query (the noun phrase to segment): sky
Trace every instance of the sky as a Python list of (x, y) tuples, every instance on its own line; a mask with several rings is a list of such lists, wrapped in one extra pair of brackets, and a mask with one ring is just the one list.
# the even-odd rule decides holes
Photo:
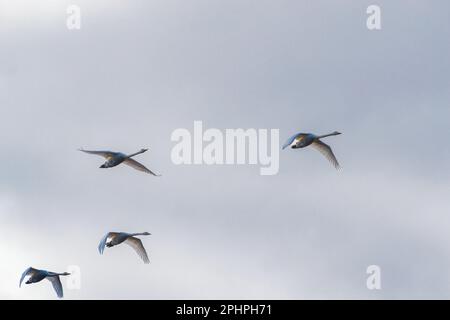
[[(333, 1), (265, 0), (94, 0), (0, 0), (0, 227), (3, 239), (0, 243), (0, 299), (56, 299), (49, 282), (17, 287), (21, 274), (28, 266), (60, 272), (75, 264), (81, 271), (81, 289), (65, 289), (65, 299), (450, 299), (450, 150), (448, 146), (450, 110), (450, 37), (449, 2), (445, 0), (422, 1), (350, 0)], [(313, 148), (280, 151), (280, 171), (274, 176), (261, 176), (255, 165), (175, 165), (171, 160), (171, 132), (182, 127), (192, 131), (196, 119), (206, 128), (280, 129), (280, 145), (295, 132), (329, 133), (336, 130), (344, 134), (327, 139), (344, 170), (337, 171)], [(79, 147), (132, 153), (146, 147), (149, 151), (135, 158), (163, 177), (154, 177), (125, 166), (100, 170), (103, 159), (76, 151)], [(128, 246), (118, 246), (98, 255), (97, 244), (107, 231), (148, 232), (153, 234), (142, 239), (152, 263), (145, 266)], [(382, 30), (371, 31), (366, 28), (367, 6), (374, 4), (380, 5)], [(66, 8), (73, 3), (81, 8), (81, 30), (66, 29)], [(366, 268), (376, 264), (381, 270), (381, 290), (368, 290)]]

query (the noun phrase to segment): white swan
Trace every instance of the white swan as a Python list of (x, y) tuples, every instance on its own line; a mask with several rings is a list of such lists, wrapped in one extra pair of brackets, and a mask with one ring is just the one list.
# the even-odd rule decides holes
[(114, 167), (122, 163), (130, 166), (137, 170), (151, 174), (155, 176), (161, 176), (154, 173), (139, 162), (135, 161), (132, 157), (145, 152), (149, 149), (142, 149), (135, 153), (128, 155), (119, 152), (105, 151), (93, 151), (89, 150), (79, 149), (81, 151), (90, 154), (98, 155), (104, 157), (107, 161), (99, 168), (109, 168)]
[(149, 264), (149, 259), (147, 253), (140, 239), (136, 238), (136, 236), (141, 236), (152, 235), (148, 232), (138, 233), (112, 232), (108, 232), (102, 239), (99, 244), (98, 249), (100, 254), (103, 254), (105, 247), (111, 248), (112, 247), (120, 244), (125, 243), (132, 247), (144, 262), (144, 263)]
[(302, 148), (306, 147), (310, 145), (319, 151), (323, 155), (333, 164), (336, 169), (340, 169), (340, 166), (335, 156), (332, 151), (331, 147), (320, 140), (322, 138), (330, 136), (340, 135), (340, 132), (335, 131), (329, 134), (323, 135), (318, 136), (310, 133), (298, 133), (290, 137), (283, 146), (282, 149), (289, 147), (289, 146), (294, 149)]
[(19, 289), (25, 277), (30, 276), (28, 280), (24, 283), (29, 284), (36, 283), (46, 279), (50, 281), (59, 299), (63, 297), (63, 288), (59, 276), (66, 276), (71, 274), (66, 272), (62, 273), (49, 272), (45, 270), (41, 270), (30, 267), (24, 271), (21, 277), (19, 284)]

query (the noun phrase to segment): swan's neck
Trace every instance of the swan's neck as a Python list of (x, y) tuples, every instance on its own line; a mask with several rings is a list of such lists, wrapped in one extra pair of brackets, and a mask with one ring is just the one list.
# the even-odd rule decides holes
[(71, 274), (66, 272), (65, 272), (63, 273), (55, 273), (52, 275), (50, 276), (67, 276)]
[(141, 232), (143, 233), (133, 233), (132, 236), (140, 236), (149, 235), (149, 233), (145, 232)]
[(127, 156), (127, 158), (130, 158), (139, 154), (143, 153), (147, 151), (146, 149), (143, 149), (139, 151), (134, 153)]
[(333, 136), (341, 134), (342, 133), (340, 133), (336, 131), (328, 134), (322, 135), (321, 135), (316, 138), (320, 139), (326, 137)]

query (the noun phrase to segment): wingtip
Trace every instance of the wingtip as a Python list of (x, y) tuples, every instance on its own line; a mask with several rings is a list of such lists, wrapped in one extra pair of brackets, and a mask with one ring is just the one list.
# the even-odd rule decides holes
[(162, 175), (163, 174), (158, 174), (151, 172), (147, 172), (147, 173), (156, 177), (161, 177)]

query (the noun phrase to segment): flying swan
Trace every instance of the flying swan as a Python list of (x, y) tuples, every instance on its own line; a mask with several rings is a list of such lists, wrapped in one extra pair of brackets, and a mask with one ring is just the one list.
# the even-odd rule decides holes
[(102, 239), (99, 244), (98, 249), (100, 254), (103, 254), (105, 247), (111, 248), (112, 247), (124, 243), (132, 247), (135, 251), (146, 264), (150, 262), (146, 251), (140, 239), (136, 238), (136, 236), (141, 236), (152, 235), (148, 232), (138, 233), (112, 232), (108, 232)]
[(24, 271), (22, 275), (20, 280), (19, 287), (20, 288), (23, 281), (25, 277), (29, 276), (28, 280), (24, 283), (29, 284), (36, 283), (46, 279), (50, 281), (59, 299), (63, 297), (63, 288), (59, 276), (67, 276), (71, 274), (66, 272), (62, 273), (57, 273), (44, 270), (35, 269), (35, 268), (30, 267)]
[(335, 131), (335, 132), (329, 134), (323, 135), (318, 136), (311, 133), (298, 133), (289, 138), (283, 146), (282, 149), (284, 149), (290, 146), (293, 149), (303, 148), (310, 145), (316, 149), (330, 161), (336, 169), (340, 169), (340, 166), (335, 156), (332, 151), (331, 147), (320, 140), (322, 138), (330, 136), (340, 135), (340, 132)]
[(140, 163), (131, 158), (145, 152), (149, 149), (142, 149), (135, 153), (128, 155), (119, 152), (105, 151), (94, 151), (79, 149), (80, 151), (90, 154), (98, 155), (104, 157), (107, 161), (99, 168), (109, 168), (114, 167), (122, 163), (132, 167), (137, 170), (154, 175), (155, 176), (161, 176), (156, 174), (150, 170)]

